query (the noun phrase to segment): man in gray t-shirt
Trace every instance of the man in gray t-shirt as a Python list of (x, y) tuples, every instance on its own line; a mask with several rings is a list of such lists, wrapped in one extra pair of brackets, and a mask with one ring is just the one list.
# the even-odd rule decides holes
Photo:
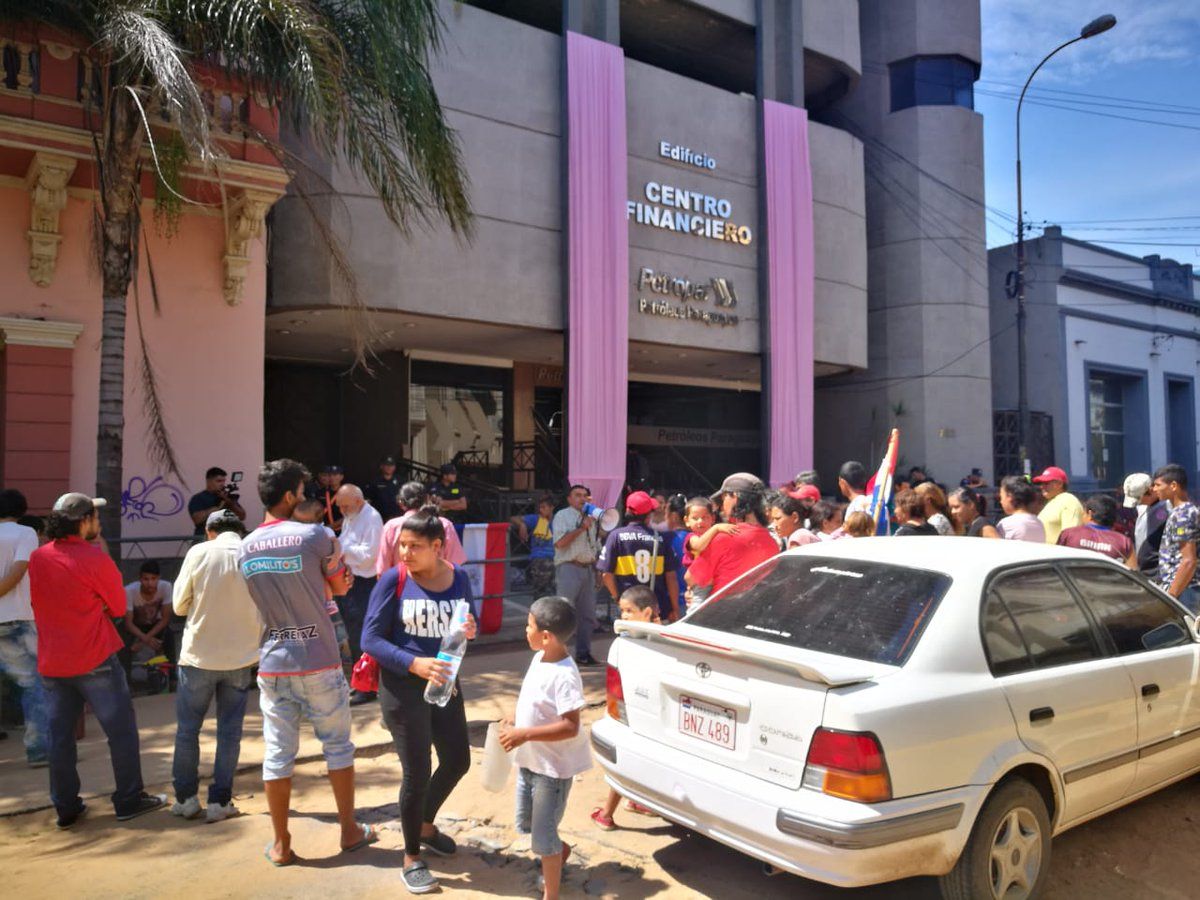
[(323, 526), (288, 520), (268, 520), (243, 540), (240, 557), (241, 570), (266, 627), (259, 665), (260, 674), (275, 676), (301, 675), (341, 666), (340, 653), (325, 601), (325, 582), (342, 568), (335, 541)]
[(354, 746), (350, 739), (351, 725), (349, 694), (329, 613), (325, 605), (325, 586), (327, 582), (335, 595), (345, 594), (350, 582), (336, 542), (323, 527), (290, 520), (297, 504), (304, 499), (304, 485), (310, 474), (300, 463), (285, 459), (265, 463), (258, 476), (259, 496), (267, 512), (265, 522), (242, 541), (239, 566), (266, 627), (258, 677), (265, 749), (262, 774), (276, 840), (266, 851), (271, 862), (283, 866), (295, 860), (287, 825), (291, 791), (291, 778), (298, 749), (300, 721), (307, 718), (321, 743), (341, 825), (341, 850), (354, 850), (376, 840), (373, 829), (354, 820)]

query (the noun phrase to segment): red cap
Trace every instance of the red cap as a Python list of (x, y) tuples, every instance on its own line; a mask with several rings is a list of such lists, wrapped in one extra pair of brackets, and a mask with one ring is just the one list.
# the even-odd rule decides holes
[(815, 502), (821, 499), (820, 491), (816, 486), (809, 484), (799, 485), (795, 490), (785, 490), (786, 494), (796, 500), (810, 500)]
[(1058, 481), (1066, 485), (1069, 480), (1065, 471), (1060, 468), (1053, 466), (1049, 466), (1041, 474), (1033, 478), (1032, 482), (1040, 484), (1054, 481)]
[(625, 505), (627, 511), (635, 515), (645, 515), (657, 509), (659, 505), (658, 502), (651, 497), (644, 491), (637, 491), (632, 493), (626, 498)]

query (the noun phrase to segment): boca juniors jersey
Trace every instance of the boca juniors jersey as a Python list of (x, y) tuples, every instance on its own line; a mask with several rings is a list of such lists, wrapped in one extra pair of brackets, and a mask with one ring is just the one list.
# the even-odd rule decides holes
[(669, 535), (658, 534), (639, 524), (629, 524), (618, 528), (609, 534), (596, 565), (599, 571), (614, 574), (619, 593), (637, 584), (650, 586), (652, 581), (662, 615), (670, 614), (671, 608), (667, 586), (668, 578), (676, 578), (679, 564)]

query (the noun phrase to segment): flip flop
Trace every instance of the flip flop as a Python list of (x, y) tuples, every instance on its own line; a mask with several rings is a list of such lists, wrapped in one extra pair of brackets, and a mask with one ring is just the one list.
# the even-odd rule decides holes
[(274, 867), (284, 867), (289, 866), (295, 863), (297, 858), (295, 852), (289, 848), (289, 857), (283, 861), (277, 861), (270, 855), (274, 844), (268, 844), (264, 849), (264, 856)]
[(358, 823), (362, 831), (362, 837), (355, 843), (348, 847), (343, 847), (341, 852), (346, 853), (353, 852), (375, 843), (379, 840), (378, 834), (372, 826), (362, 823)]

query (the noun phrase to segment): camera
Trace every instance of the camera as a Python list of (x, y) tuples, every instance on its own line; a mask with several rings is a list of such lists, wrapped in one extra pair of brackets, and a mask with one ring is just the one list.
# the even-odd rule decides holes
[(243, 471), (235, 471), (230, 474), (229, 479), (224, 489), (225, 496), (229, 499), (236, 502), (240, 496), (240, 483), (243, 477)]

